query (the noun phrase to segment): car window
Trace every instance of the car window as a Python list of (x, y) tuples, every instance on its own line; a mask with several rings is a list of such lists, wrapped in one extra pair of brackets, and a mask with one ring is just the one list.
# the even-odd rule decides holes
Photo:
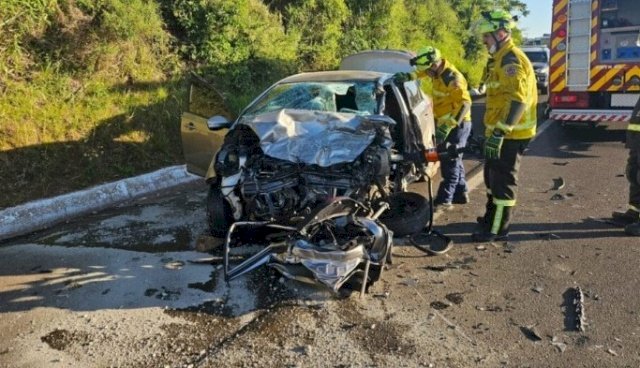
[(246, 110), (245, 115), (255, 115), (285, 109), (300, 109), (336, 112), (348, 112), (365, 115), (375, 114), (376, 104), (374, 92), (375, 84), (371, 82), (350, 82), (313, 82), (285, 83), (274, 86), (250, 106)]
[(404, 84), (404, 88), (406, 92), (409, 104), (411, 109), (413, 109), (420, 104), (423, 99), (421, 92), (420, 94), (419, 84), (415, 82), (408, 82)]
[(548, 61), (547, 55), (546, 52), (542, 51), (526, 51), (525, 53), (531, 62), (536, 62), (547, 63)]
[(222, 115), (228, 117), (232, 116), (228, 112), (225, 104), (223, 100), (217, 92), (203, 86), (195, 84), (191, 84), (189, 93), (189, 97), (187, 109), (187, 112), (207, 118), (216, 115)]

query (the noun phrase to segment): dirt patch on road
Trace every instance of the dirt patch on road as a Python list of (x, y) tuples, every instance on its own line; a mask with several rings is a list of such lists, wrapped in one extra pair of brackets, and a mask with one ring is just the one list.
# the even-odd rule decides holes
[(64, 350), (71, 345), (74, 344), (87, 345), (90, 341), (89, 334), (81, 331), (70, 331), (63, 329), (57, 329), (42, 337), (41, 336), (41, 340), (46, 343), (52, 348), (58, 350)]

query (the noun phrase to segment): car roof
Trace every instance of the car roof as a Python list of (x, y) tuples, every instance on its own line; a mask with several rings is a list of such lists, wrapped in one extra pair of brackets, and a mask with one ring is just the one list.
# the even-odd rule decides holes
[(374, 71), (386, 73), (407, 72), (411, 72), (415, 71), (415, 67), (411, 65), (410, 61), (416, 54), (405, 50), (387, 50), (369, 50), (350, 55), (342, 59), (339, 70), (361, 70)]
[(367, 71), (345, 70), (339, 70), (337, 71), (307, 72), (294, 75), (284, 78), (277, 83), (315, 82), (331, 82), (359, 80), (366, 81), (377, 81), (379, 78), (388, 74), (384, 73)]

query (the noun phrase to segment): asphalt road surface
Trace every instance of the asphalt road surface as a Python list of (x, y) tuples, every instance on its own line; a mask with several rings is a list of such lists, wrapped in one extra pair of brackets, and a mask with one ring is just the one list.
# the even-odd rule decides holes
[[(608, 219), (612, 210), (625, 208), (627, 192), (623, 125), (561, 127), (551, 123), (530, 146), (523, 161), (517, 209), (509, 242), (470, 243), (476, 217), (484, 209), (484, 191), (481, 184), (471, 191), (471, 203), (438, 214), (434, 226), (454, 240), (454, 248), (442, 256), (428, 256), (409, 245), (408, 239), (395, 239), (394, 262), (366, 296), (336, 296), (323, 289), (286, 280), (265, 267), (227, 284), (222, 280), (219, 256), (192, 251), (205, 229), (204, 203), (206, 188), (199, 185), (147, 199), (136, 204), (100, 213), (0, 245), (0, 367), (473, 367), (640, 367), (640, 277), (636, 269), (640, 258), (640, 241), (627, 236)], [(582, 306), (582, 331), (576, 328), (576, 306)], [(575, 290), (581, 290), (583, 300), (576, 305)]]

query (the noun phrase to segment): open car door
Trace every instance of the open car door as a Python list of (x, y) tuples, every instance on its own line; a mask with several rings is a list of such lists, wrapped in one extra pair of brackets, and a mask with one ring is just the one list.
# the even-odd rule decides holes
[[(226, 105), (223, 96), (209, 83), (201, 77), (193, 73), (191, 74), (187, 107), (181, 117), (181, 133), (183, 152), (188, 172), (205, 177), (212, 160), (222, 144), (229, 127), (224, 124), (219, 124), (222, 119), (231, 122), (233, 117)], [(210, 120), (214, 115), (217, 119)], [(218, 124), (212, 124), (217, 120)]]

